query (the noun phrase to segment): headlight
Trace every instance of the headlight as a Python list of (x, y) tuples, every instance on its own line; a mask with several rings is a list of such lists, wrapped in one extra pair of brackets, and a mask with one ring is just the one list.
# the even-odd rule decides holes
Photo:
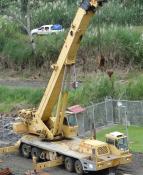
[(92, 169), (93, 169), (93, 165), (91, 164), (89, 164), (89, 168)]

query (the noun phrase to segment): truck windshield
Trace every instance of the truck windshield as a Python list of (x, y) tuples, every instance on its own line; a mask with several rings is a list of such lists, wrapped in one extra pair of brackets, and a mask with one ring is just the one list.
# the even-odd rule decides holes
[(71, 126), (77, 126), (77, 120), (75, 116), (76, 115), (71, 115), (67, 116), (68, 125)]
[(116, 140), (116, 147), (121, 150), (125, 150), (124, 151), (128, 150), (128, 144), (127, 137), (123, 138)]

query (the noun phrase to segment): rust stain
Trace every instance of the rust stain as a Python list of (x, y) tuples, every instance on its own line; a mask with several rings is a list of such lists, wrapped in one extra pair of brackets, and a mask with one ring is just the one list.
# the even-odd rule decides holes
[(11, 175), (12, 173), (12, 171), (8, 168), (4, 168), (6, 169), (1, 169), (0, 171), (0, 175)]

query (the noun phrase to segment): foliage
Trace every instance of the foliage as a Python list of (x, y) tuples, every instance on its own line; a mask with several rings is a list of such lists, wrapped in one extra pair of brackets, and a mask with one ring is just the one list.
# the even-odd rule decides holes
[[(34, 66), (39, 67), (43, 66), (48, 61), (48, 66), (57, 59), (63, 43), (65, 37), (65, 33), (60, 33), (57, 35), (52, 35), (35, 37), (36, 49), (36, 55), (33, 55), (32, 50), (31, 44), (28, 37), (18, 32), (19, 26), (12, 23), (3, 24), (2, 30), (4, 31), (0, 33), (0, 41), (1, 43), (0, 48), (0, 52), (4, 55), (7, 60), (8, 57), (7, 64), (10, 65), (17, 66), (21, 65), (25, 65), (24, 67), (29, 64)], [(139, 65), (141, 69), (143, 65), (142, 59), (143, 55), (143, 40), (140, 33), (133, 28), (127, 28), (129, 27), (124, 28), (116, 26), (108, 26), (104, 25), (101, 29), (101, 48), (104, 55), (108, 60), (108, 65), (112, 66), (115, 65), (123, 65), (125, 66), (131, 64)], [(87, 68), (90, 67), (90, 71), (95, 70), (95, 63), (93, 64), (96, 54), (97, 56), (99, 43), (97, 37), (96, 29), (93, 29), (87, 33), (82, 42), (78, 57), (80, 58), (80, 63), (84, 58), (88, 66)], [(87, 59), (89, 56), (91, 59)], [(85, 66), (85, 64), (82, 65)]]
[[(87, 78), (84, 83), (76, 90), (71, 90), (69, 93), (69, 105), (73, 105), (78, 103), (83, 105), (85, 106), (89, 105), (90, 102), (95, 102), (104, 99), (105, 96), (109, 95), (112, 90), (112, 86), (110, 81), (107, 75), (101, 74), (97, 76), (96, 75), (96, 79), (93, 79), (91, 76), (89, 81)], [(1, 111), (9, 110), (8, 111), (12, 110), (12, 108), (18, 104), (25, 105), (25, 104), (33, 106), (38, 105), (41, 99), (41, 97), (43, 93), (43, 89), (36, 89), (34, 90), (30, 88), (29, 89), (23, 88), (11, 88), (0, 86), (0, 106), (2, 105), (3, 107), (6, 106), (6, 108), (4, 109), (0, 107), (0, 112)]]
[(13, 89), (6, 87), (1, 86), (0, 89), (0, 111), (3, 112), (8, 112), (12, 110), (17, 107), (25, 105), (33, 106), (33, 107), (38, 104), (43, 94), (41, 90), (39, 89), (34, 89), (18, 88)]
[(33, 15), (32, 26), (33, 28), (36, 27), (40, 26), (44, 24), (52, 24), (57, 23), (58, 25), (58, 23), (64, 26), (65, 27), (69, 27), (71, 20), (69, 20), (67, 9), (67, 7), (65, 1), (60, 2), (58, 1), (55, 3), (50, 3), (43, 7), (39, 9), (38, 9), (36, 13), (34, 11)]
[(102, 100), (107, 96), (110, 96), (112, 91), (112, 84), (108, 76), (104, 74), (99, 74), (95, 76), (97, 77), (89, 77), (86, 79), (85, 79), (83, 83), (79, 89), (71, 91), (70, 94), (69, 101), (70, 105), (79, 104), (85, 105), (85, 106), (90, 104), (91, 103), (96, 102)]
[[(133, 77), (128, 81), (121, 81), (119, 77), (116, 75), (114, 75), (111, 80), (107, 75), (102, 73), (98, 73), (98, 74), (91, 76), (87, 77), (80, 85), (76, 90), (71, 89), (69, 93), (69, 100), (68, 105), (70, 106), (71, 105), (80, 104), (84, 106), (87, 106), (93, 103), (95, 103), (104, 100), (105, 96), (110, 96), (117, 99), (139, 100), (143, 100), (143, 76), (141, 75), (137, 77), (135, 73), (134, 72), (135, 76)], [(29, 89), (25, 88), (12, 88), (0, 86), (0, 107), (0, 111), (8, 111), (12, 110), (13, 107), (18, 105), (18, 104), (34, 106), (37, 106), (39, 103), (43, 94), (43, 89), (34, 89), (34, 90), (30, 88)]]
[(58, 35), (52, 34), (54, 35), (49, 35), (41, 37), (39, 37), (35, 38), (35, 42), (37, 47), (36, 46), (36, 51), (37, 65), (38, 67), (45, 63), (46, 62), (48, 62), (50, 67), (50, 63), (55, 62), (57, 59), (63, 43), (64, 38), (64, 34), (66, 33), (59, 33)]
[[(143, 64), (142, 60), (143, 54), (143, 48), (142, 50), (143, 44), (143, 39), (139, 31), (133, 28), (125, 27), (124, 28), (117, 26), (113, 25), (109, 26), (106, 25), (102, 26), (101, 31), (100, 42), (99, 42), (96, 31), (97, 29), (95, 28), (88, 32), (82, 43), (81, 48), (83, 54), (79, 55), (80, 58), (83, 59), (85, 64), (88, 65), (87, 67), (87, 71), (90, 72), (95, 70), (95, 61), (93, 60), (97, 59), (97, 56), (99, 52), (99, 47), (103, 56), (104, 55), (106, 63), (106, 68), (122, 67), (123, 68), (128, 66), (131, 67), (136, 65), (141, 68), (142, 68)], [(89, 66), (90, 68), (89, 70), (88, 68)]]
[(142, 20), (143, 16), (142, 10), (143, 6), (143, 2), (138, 1), (132, 2), (134, 1), (121, 1), (111, 0), (102, 8), (98, 14), (98, 17), (93, 19), (93, 22), (96, 23), (98, 18), (99, 18), (101, 24), (108, 24), (123, 25), (121, 26), (128, 25), (141, 25), (143, 24)]
[(142, 92), (143, 86), (143, 76), (141, 75), (137, 76), (135, 76), (135, 77), (126, 82), (120, 83), (119, 81), (116, 85), (116, 96), (123, 99), (136, 100), (142, 100), (143, 98), (143, 90)]
[[(38, 68), (44, 65), (50, 66), (51, 62), (55, 62), (63, 43), (64, 39), (65, 33), (56, 35), (57, 36), (52, 35), (41, 37), (35, 37), (33, 41), (36, 43), (36, 50), (37, 51), (33, 52), (33, 46), (30, 38), (23, 31), (25, 30), (22, 24), (27, 22), (27, 12), (31, 21), (31, 27), (33, 28), (38, 27), (44, 24), (61, 23), (65, 28), (69, 28), (69, 27), (77, 9), (77, 4), (80, 2), (75, 0), (73, 1), (68, 0), (60, 1), (39, 1), (35, 0), (29, 1), (29, 8), (28, 5), (28, 0), (22, 0), (17, 2), (16, 0), (10, 1), (9, 0), (5, 1), (1, 0), (1, 8), (4, 6), (7, 11), (13, 12), (19, 20), (15, 20), (9, 13), (5, 18), (5, 22), (1, 22), (2, 18), (0, 15), (0, 28), (4, 31), (0, 33), (0, 54), (4, 58), (5, 62), (0, 62), (2, 67), (6, 68), (5, 65), (6, 62), (7, 67), (17, 69), (17, 67), (25, 67), (30, 64), (30, 66)], [(95, 71), (94, 59), (99, 52), (99, 46), (101, 42), (101, 50), (107, 60), (108, 58), (108, 66), (113, 67), (119, 65), (126, 66), (131, 65), (138, 65), (141, 69), (143, 65), (142, 56), (143, 58), (143, 38), (141, 38), (142, 27), (134, 27), (131, 25), (142, 25), (142, 20), (143, 16), (142, 11), (143, 4), (142, 1), (138, 0), (132, 2), (130, 1), (119, 1), (111, 0), (101, 8), (96, 17), (91, 21), (90, 29), (82, 42), (82, 45), (78, 56), (84, 71)], [(100, 39), (96, 28), (100, 27), (101, 33)], [(84, 67), (88, 64), (87, 68)], [(31, 10), (28, 12), (28, 8)], [(86, 59), (90, 57), (90, 60)]]

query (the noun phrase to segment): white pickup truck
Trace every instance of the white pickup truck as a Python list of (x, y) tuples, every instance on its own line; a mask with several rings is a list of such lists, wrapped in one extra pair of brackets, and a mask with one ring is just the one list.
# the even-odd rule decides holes
[(44, 25), (39, 28), (38, 28), (31, 30), (31, 34), (34, 35), (45, 35), (54, 33), (58, 34), (56, 33), (63, 32), (64, 31), (64, 27), (63, 29), (62, 25), (58, 24), (53, 24), (55, 25)]

